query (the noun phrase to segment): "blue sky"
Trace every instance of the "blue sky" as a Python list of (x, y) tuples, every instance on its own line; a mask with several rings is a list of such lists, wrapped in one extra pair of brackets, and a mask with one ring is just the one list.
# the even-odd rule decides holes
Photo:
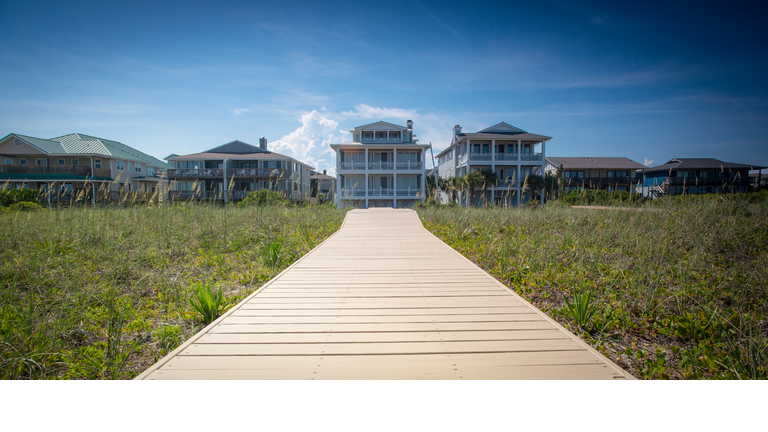
[(328, 144), (349, 139), (349, 128), (379, 120), (402, 124), (411, 118), (421, 143), (432, 142), (437, 152), (447, 146), (453, 124), (472, 132), (504, 120), (532, 133), (553, 136), (546, 150), (549, 156), (623, 156), (656, 166), (674, 157), (713, 157), (728, 161), (768, 166), (768, 85), (766, 79), (768, 32), (759, 11), (736, 3), (671, 2), (654, 5), (647, 3), (551, 1), (529, 2), (360, 1), (178, 2), (0, 2), (0, 95), (0, 135), (13, 132), (46, 138), (77, 132), (117, 140), (157, 157), (197, 152), (237, 139), (254, 144), (265, 135), (272, 149), (332, 171), (334, 158)]

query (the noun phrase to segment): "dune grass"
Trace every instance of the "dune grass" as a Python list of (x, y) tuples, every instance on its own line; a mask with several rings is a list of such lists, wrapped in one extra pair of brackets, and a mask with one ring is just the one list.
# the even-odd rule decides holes
[(574, 209), (553, 202), (541, 208), (513, 210), (505, 209), (426, 208), (417, 210), (426, 228), (553, 318), (587, 340), (591, 345), (639, 378), (726, 379), (766, 379), (768, 359), (768, 202), (762, 195), (670, 199), (644, 205), (661, 211), (622, 211)]
[(131, 379), (205, 326), (203, 316), (194, 309), (192, 300), (199, 303), (200, 287), (222, 292), (222, 305), (234, 305), (340, 228), (345, 212), (331, 207), (244, 207), (189, 204), (171, 207), (145, 207), (67, 208), (29, 212), (7, 211), (0, 213), (0, 376), (6, 379)]

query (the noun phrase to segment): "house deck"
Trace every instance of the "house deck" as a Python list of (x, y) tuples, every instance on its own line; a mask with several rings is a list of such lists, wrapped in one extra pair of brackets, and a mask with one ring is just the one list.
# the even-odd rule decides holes
[(342, 229), (160, 361), (139, 375), (136, 379), (633, 379), (630, 375), (423, 228), (414, 210), (371, 209), (348, 211)]

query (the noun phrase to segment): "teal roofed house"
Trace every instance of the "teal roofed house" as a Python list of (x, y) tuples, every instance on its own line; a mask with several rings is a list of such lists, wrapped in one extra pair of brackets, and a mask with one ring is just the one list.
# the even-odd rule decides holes
[(11, 133), (0, 140), (0, 183), (5, 184), (12, 188), (24, 188), (41, 189), (55, 185), (67, 200), (67, 195), (82, 189), (89, 183), (108, 183), (109, 191), (141, 191), (154, 193), (161, 181), (164, 172), (170, 165), (120, 142), (77, 133), (46, 139)]

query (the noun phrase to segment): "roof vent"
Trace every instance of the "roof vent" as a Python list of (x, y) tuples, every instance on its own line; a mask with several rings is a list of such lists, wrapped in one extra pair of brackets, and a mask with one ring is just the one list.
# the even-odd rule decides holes
[(266, 138), (262, 136), (259, 140), (259, 147), (264, 150), (267, 150), (267, 140)]

